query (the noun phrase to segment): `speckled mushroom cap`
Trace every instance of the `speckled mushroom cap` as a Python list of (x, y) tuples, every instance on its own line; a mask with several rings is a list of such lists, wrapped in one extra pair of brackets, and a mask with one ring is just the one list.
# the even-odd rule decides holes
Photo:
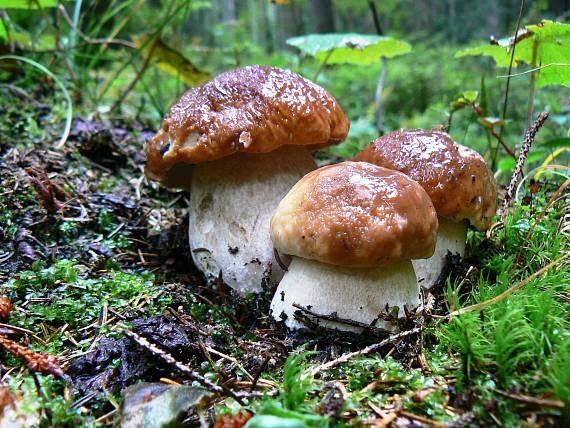
[(162, 181), (168, 181), (168, 171), (178, 163), (194, 164), (214, 160), (237, 152), (264, 153), (272, 151), (284, 145), (307, 145), (315, 149), (337, 143), (345, 139), (349, 128), (348, 119), (335, 99), (322, 88), (290, 70), (254, 65), (226, 72), (201, 86), (193, 88), (187, 92), (171, 107), (165, 118), (161, 129), (145, 146), (147, 176)]
[(375, 267), (412, 259), (430, 257), (434, 251), (438, 224), (436, 212), (428, 196), (419, 184), (401, 173), (366, 163), (349, 161), (320, 168), (304, 176), (290, 191), (279, 204), (272, 218), (270, 232), (275, 248), (282, 254), (292, 255), (340, 266), (359, 267)]
[(497, 207), (497, 190), (495, 178), (482, 156), (470, 149), (454, 142), (447, 133), (425, 130), (399, 130), (386, 135), (374, 141), (357, 155), (354, 160), (369, 162), (376, 165), (403, 172), (421, 185), (430, 196), (438, 215), (456, 221), (468, 220), (471, 224), (481, 230), (485, 230), (489, 228)]

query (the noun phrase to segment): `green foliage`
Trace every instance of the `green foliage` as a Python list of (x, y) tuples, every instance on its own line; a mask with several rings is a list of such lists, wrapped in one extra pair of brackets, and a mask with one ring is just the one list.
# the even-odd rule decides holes
[(0, 42), (2, 42), (8, 40), (8, 30), (4, 22), (4, 21), (1, 16), (0, 19)]
[(26, 9), (49, 8), (56, 7), (58, 2), (55, 0), (0, 0), (0, 9)]
[(291, 354), (287, 359), (284, 366), (284, 375), (282, 387), (283, 391), (283, 403), (286, 408), (290, 410), (306, 410), (305, 401), (309, 393), (313, 388), (313, 379), (308, 373), (310, 365), (305, 360), (312, 353), (305, 352), (298, 354)]
[[(570, 24), (545, 20), (538, 24), (526, 26), (527, 33), (516, 41), (515, 56), (515, 65), (524, 64), (543, 67), (538, 73), (537, 86), (560, 85), (570, 87)], [(473, 48), (463, 49), (456, 53), (456, 57), (473, 56), (483, 55), (492, 57), (499, 67), (508, 67), (510, 62), (513, 40), (509, 39), (500, 41), (495, 45), (485, 45)]]
[(60, 88), (66, 101), (66, 120), (64, 129), (60, 139), (55, 148), (62, 148), (70, 132), (73, 114), (72, 100), (65, 86), (62, 82), (53, 72), (43, 65), (29, 58), (15, 55), (0, 55), (0, 61), (13, 60), (20, 61), (28, 64), (39, 70), (53, 80)]
[(567, 339), (559, 348), (557, 353), (551, 361), (550, 367), (548, 371), (547, 381), (549, 382), (555, 393), (565, 404), (564, 415), (566, 422), (570, 422), (570, 339)]
[(317, 387), (310, 371), (310, 366), (305, 360), (312, 352), (304, 352), (297, 354), (291, 354), (285, 362), (283, 380), (279, 397), (275, 399), (267, 399), (262, 402), (254, 417), (246, 424), (246, 428), (255, 428), (259, 427), (270, 428), (298, 428), (321, 427), (325, 428), (329, 426), (329, 418), (314, 413), (314, 402), (309, 399), (309, 394)]
[[(119, 311), (129, 308), (136, 298), (147, 296), (152, 303), (149, 307), (149, 314), (159, 313), (169, 303), (170, 298), (161, 296), (160, 290), (153, 286), (153, 277), (150, 273), (132, 274), (119, 271), (111, 271), (97, 278), (83, 279), (80, 274), (80, 267), (75, 261), (63, 260), (45, 268), (43, 261), (34, 263), (33, 270), (21, 272), (6, 284), (6, 290), (17, 298), (13, 301), (17, 304), (27, 300), (30, 301), (25, 311), (15, 315), (14, 324), (30, 329), (39, 335), (44, 335), (39, 325), (42, 321), (54, 327), (68, 324), (73, 329), (85, 327), (98, 319), (102, 306), (106, 304)], [(63, 337), (56, 336), (50, 344), (53, 351), (57, 351), (62, 344)]]
[(330, 64), (339, 64), (346, 63), (358, 65), (369, 65), (378, 62), (381, 57), (390, 58), (408, 53), (412, 50), (411, 45), (403, 41), (384, 36), (380, 36), (351, 33), (345, 34), (312, 34), (288, 39), (287, 43), (298, 48), (304, 53), (315, 57), (318, 61)]
[[(458, 380), (459, 386), (479, 384), (491, 374), (493, 382), (505, 390), (525, 388), (535, 393), (553, 388), (559, 399), (565, 399), (569, 379), (559, 373), (567, 367), (568, 361), (563, 357), (567, 352), (570, 335), (570, 303), (565, 297), (570, 286), (570, 264), (564, 262), (535, 279), (514, 294), (487, 306), (479, 312), (470, 312), (453, 318), (451, 322), (440, 325), (441, 343), (456, 351), (462, 367)], [(527, 233), (536, 219), (531, 215), (529, 206), (518, 205), (513, 216), (507, 216), (506, 234), (501, 234), (501, 249), (479, 255), (484, 265), (478, 281), (464, 302), (458, 303), (456, 287), (449, 286), (447, 293), (450, 310), (486, 301), (498, 295), (562, 254), (565, 237), (561, 237), (557, 230), (561, 212), (554, 208), (535, 229), (529, 240), (525, 241)], [(546, 204), (547, 198), (543, 191), (534, 196), (535, 211)], [(550, 377), (536, 375), (541, 372), (550, 373)], [(559, 382), (554, 380), (552, 373), (557, 373)]]
[[(336, 380), (342, 379), (347, 389), (350, 393), (345, 408), (356, 412), (360, 418), (365, 419), (370, 417), (367, 403), (371, 402), (381, 407), (390, 403), (394, 396), (399, 396), (403, 409), (423, 414), (438, 420), (445, 421), (449, 417), (444, 413), (442, 405), (446, 403), (447, 398), (440, 391), (436, 391), (434, 378), (424, 375), (419, 369), (404, 369), (399, 362), (390, 357), (384, 358), (378, 355), (372, 355), (364, 357), (357, 357), (327, 374), (328, 378)], [(430, 391), (420, 400), (413, 397), (416, 391)], [(441, 360), (444, 358), (438, 355), (437, 360)]]
[(38, 375), (38, 380), (41, 387), (42, 393), (38, 394), (35, 384), (31, 376), (27, 376), (22, 379), (15, 377), (7, 377), (9, 388), (21, 394), (23, 399), (21, 403), (23, 405), (17, 411), (25, 417), (29, 417), (31, 421), (35, 420), (36, 416), (39, 415), (39, 427), (94, 427), (93, 418), (85, 416), (81, 414), (81, 408), (73, 406), (73, 400), (67, 399), (62, 394), (65, 387), (63, 382), (47, 376)]

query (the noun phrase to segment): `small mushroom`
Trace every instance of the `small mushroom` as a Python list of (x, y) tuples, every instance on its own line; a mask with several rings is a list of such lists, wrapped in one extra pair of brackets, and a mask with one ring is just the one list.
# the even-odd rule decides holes
[(269, 223), (272, 212), (286, 192), (306, 173), (317, 168), (309, 151), (343, 141), (347, 134), (349, 122), (336, 100), (323, 89), (291, 71), (272, 67), (249, 66), (224, 73), (203, 85), (189, 90), (171, 107), (163, 122), (162, 128), (145, 146), (147, 175), (168, 187), (187, 188), (191, 192), (189, 236), (194, 263), (210, 278), (221, 278), (231, 287), (243, 293), (260, 291), (263, 279), (271, 272), (273, 280), (279, 280), (283, 273), (273, 258), (273, 248), (269, 238)]
[(354, 160), (369, 162), (376, 165), (402, 172), (420, 184), (429, 195), (439, 216), (439, 228), (435, 253), (430, 259), (413, 261), (419, 283), (428, 290), (436, 283), (445, 264), (447, 253), (464, 255), (467, 234), (468, 222), (480, 230), (488, 229), (497, 206), (497, 190), (495, 178), (483, 158), (477, 152), (454, 142), (447, 133), (423, 130), (399, 130), (386, 135), (374, 141), (357, 155)]
[[(429, 257), (433, 253), (437, 231), (437, 216), (429, 197), (420, 185), (401, 173), (362, 162), (344, 162), (321, 168), (304, 176), (279, 203), (271, 221), (271, 237), (276, 250), (281, 254), (293, 256), (290, 266), (279, 285), (271, 304), (272, 316), (277, 320), (284, 319), (289, 328), (298, 329), (304, 325), (295, 318), (296, 304), (320, 315), (332, 315), (368, 325), (386, 312), (386, 308), (397, 309), (399, 317), (404, 315), (404, 306), (411, 310), (420, 305), (419, 287), (410, 259)], [(357, 331), (359, 328), (329, 320), (313, 319), (322, 326)], [(392, 325), (386, 321), (379, 321), (375, 326), (391, 329)]]

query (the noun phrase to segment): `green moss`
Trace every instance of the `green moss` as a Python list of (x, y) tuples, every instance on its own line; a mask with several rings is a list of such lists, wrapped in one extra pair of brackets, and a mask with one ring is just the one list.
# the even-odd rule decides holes
[[(97, 321), (103, 306), (107, 305), (117, 311), (122, 311), (132, 307), (138, 299), (148, 299), (150, 303), (146, 308), (149, 315), (158, 314), (171, 302), (171, 298), (162, 294), (161, 289), (153, 285), (153, 275), (147, 272), (136, 274), (112, 270), (96, 278), (84, 278), (80, 273), (82, 267), (74, 261), (62, 260), (48, 267), (42, 262), (34, 262), (34, 270), (21, 272), (5, 286), (15, 298), (14, 303), (21, 304), (25, 301), (30, 302), (23, 311), (15, 313), (12, 322), (16, 325), (27, 328), (43, 337), (43, 332), (39, 326), (42, 322), (55, 329), (67, 323), (70, 331), (87, 326)], [(56, 333), (49, 341), (50, 351), (60, 351), (65, 344), (65, 336)], [(89, 344), (90, 340), (80, 341), (80, 347)]]

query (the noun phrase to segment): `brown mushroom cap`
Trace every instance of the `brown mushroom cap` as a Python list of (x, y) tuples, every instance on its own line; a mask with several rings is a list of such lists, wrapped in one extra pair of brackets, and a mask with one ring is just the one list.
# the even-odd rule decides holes
[(376, 165), (403, 172), (421, 185), (429, 195), (438, 214), (455, 221), (469, 220), (471, 224), (481, 230), (485, 230), (489, 228), (497, 207), (497, 190), (495, 178), (482, 156), (470, 149), (454, 142), (447, 133), (424, 130), (398, 130), (377, 139), (356, 156), (353, 160), (369, 162)]
[(261, 153), (270, 152), (284, 145), (308, 145), (314, 149), (328, 146), (344, 140), (348, 132), (349, 122), (336, 100), (322, 88), (290, 70), (254, 65), (226, 72), (203, 85), (189, 90), (171, 107), (165, 118), (161, 130), (144, 146), (147, 160), (146, 171), (150, 177), (162, 181), (168, 181), (167, 172), (178, 163), (194, 164), (218, 159), (236, 152)]
[(363, 162), (345, 162), (318, 169), (304, 176), (281, 201), (272, 218), (270, 232), (275, 248), (282, 254), (293, 255), (339, 266), (360, 267), (375, 267), (412, 259), (430, 257), (434, 251), (438, 224), (435, 210), (428, 196), (421, 186), (403, 174)]

